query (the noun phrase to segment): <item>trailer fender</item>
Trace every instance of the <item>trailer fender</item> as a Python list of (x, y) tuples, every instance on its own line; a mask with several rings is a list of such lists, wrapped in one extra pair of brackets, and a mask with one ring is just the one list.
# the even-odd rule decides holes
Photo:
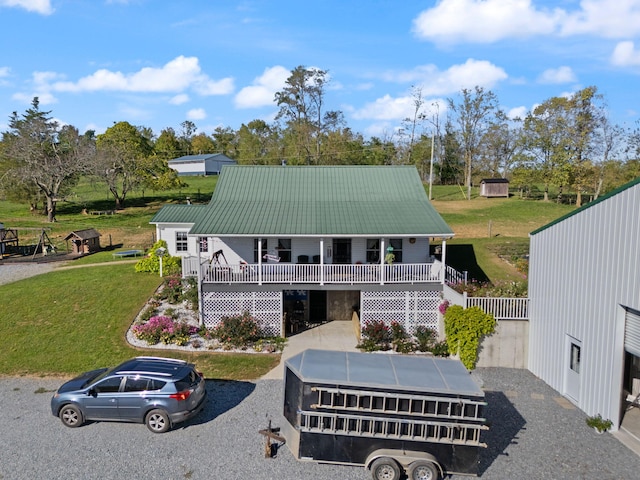
[(377, 458), (384, 457), (389, 457), (395, 459), (405, 470), (412, 462), (419, 460), (428, 461), (436, 465), (440, 473), (441, 479), (444, 475), (444, 471), (434, 456), (426, 452), (388, 449), (380, 449), (371, 453), (367, 458), (365, 464), (366, 468), (370, 469), (372, 464)]

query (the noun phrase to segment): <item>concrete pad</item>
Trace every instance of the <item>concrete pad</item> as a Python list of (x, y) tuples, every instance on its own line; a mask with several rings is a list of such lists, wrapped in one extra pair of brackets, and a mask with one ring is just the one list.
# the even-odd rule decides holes
[(553, 400), (563, 408), (570, 410), (577, 408), (570, 402), (570, 401), (563, 397), (554, 397)]
[(287, 343), (283, 351), (280, 364), (261, 378), (264, 379), (283, 379), (284, 367), (285, 361), (295, 355), (307, 349), (317, 349), (343, 351), (360, 351), (356, 348), (357, 342), (354, 332), (352, 321), (332, 321), (291, 336), (287, 338)]

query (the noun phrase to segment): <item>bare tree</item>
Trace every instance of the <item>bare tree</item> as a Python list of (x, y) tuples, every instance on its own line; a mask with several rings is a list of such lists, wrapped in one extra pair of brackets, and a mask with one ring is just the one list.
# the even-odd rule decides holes
[(454, 115), (459, 128), (460, 143), (465, 164), (465, 184), (467, 188), (467, 200), (471, 199), (472, 174), (473, 163), (477, 156), (484, 136), (498, 111), (498, 103), (496, 95), (490, 91), (485, 91), (482, 87), (476, 86), (474, 90), (462, 89), (461, 93), (462, 99), (460, 103), (456, 103), (453, 99), (448, 99), (449, 108)]

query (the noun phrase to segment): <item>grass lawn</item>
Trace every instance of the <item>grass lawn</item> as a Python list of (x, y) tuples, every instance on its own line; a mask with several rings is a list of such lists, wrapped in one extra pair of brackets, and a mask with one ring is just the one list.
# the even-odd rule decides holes
[(0, 325), (0, 335), (4, 346), (0, 351), (0, 374), (9, 375), (67, 376), (102, 366), (109, 366), (136, 355), (152, 355), (169, 356), (197, 362), (198, 367), (207, 378), (226, 379), (254, 379), (265, 373), (279, 363), (279, 355), (192, 353), (134, 349), (125, 340), (126, 331), (139, 311), (161, 283), (157, 275), (135, 273), (132, 263), (109, 264), (84, 268), (62, 269), (6, 285), (0, 286), (0, 302), (3, 306), (3, 321)]

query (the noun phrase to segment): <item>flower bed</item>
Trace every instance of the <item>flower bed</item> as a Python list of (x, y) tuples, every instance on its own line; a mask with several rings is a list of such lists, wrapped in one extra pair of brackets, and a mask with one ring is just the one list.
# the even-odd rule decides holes
[(142, 348), (221, 352), (268, 353), (280, 352), (284, 347), (286, 340), (280, 337), (263, 337), (255, 320), (247, 313), (240, 316), (225, 318), (218, 328), (208, 329), (199, 324), (197, 312), (191, 308), (196, 302), (189, 296), (192, 286), (182, 284), (181, 280), (172, 277), (167, 279), (154, 296), (144, 307), (132, 324), (126, 336), (131, 345)]

